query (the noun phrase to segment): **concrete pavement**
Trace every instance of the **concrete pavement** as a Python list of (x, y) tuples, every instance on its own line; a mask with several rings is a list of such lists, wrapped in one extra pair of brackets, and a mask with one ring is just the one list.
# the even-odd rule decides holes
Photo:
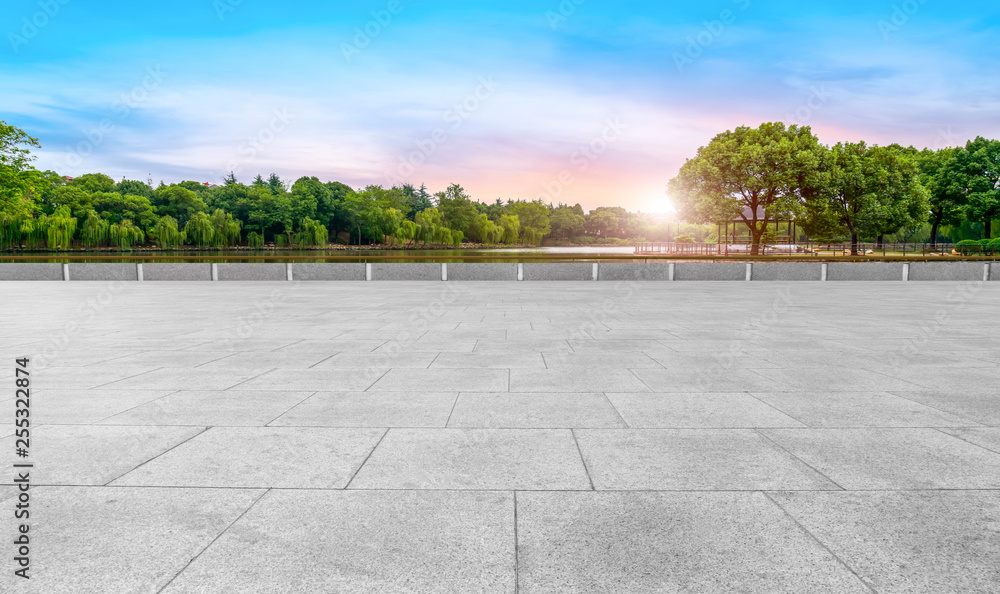
[(360, 283), (0, 283), (0, 379), (0, 436), (7, 470), (0, 477), (0, 542), (14, 542), (14, 447), (14, 358), (31, 356), (31, 581), (14, 578), (14, 544), (2, 545), (0, 591), (45, 593), (190, 592), (710, 592), (996, 592), (1000, 580), (1000, 290), (996, 283), (593, 283), (384, 282)]

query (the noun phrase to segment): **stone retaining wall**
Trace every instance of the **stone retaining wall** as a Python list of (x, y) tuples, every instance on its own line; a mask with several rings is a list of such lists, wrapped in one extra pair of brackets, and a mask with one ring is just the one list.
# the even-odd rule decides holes
[(513, 264), (463, 263), (398, 263), (154, 263), (149, 262), (140, 264), (96, 263), (51, 264), (47, 263), (0, 263), (0, 281), (290, 281), (618, 281), (948, 281), (955, 282), (1000, 281), (1000, 263), (953, 262), (877, 263), (608, 263), (535, 263)]

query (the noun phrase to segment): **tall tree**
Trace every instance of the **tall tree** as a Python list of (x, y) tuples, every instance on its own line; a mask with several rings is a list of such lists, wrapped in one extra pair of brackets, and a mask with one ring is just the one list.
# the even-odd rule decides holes
[(928, 192), (930, 211), (931, 234), (930, 241), (932, 246), (936, 246), (939, 230), (942, 225), (953, 225), (960, 224), (964, 217), (964, 208), (968, 202), (963, 185), (957, 173), (957, 154), (964, 149), (954, 148), (947, 148), (939, 150), (924, 149), (919, 155), (917, 162), (920, 169), (921, 182)]
[(115, 191), (115, 183), (113, 179), (105, 174), (97, 173), (88, 173), (75, 178), (69, 184), (80, 188), (89, 193), (100, 192), (111, 192)]
[(176, 219), (180, 227), (185, 227), (188, 220), (195, 214), (201, 212), (205, 214), (208, 210), (208, 206), (195, 192), (177, 185), (159, 187), (154, 193), (151, 201), (160, 216), (170, 216)]
[(959, 152), (956, 162), (958, 176), (964, 180), (965, 192), (968, 201), (965, 208), (967, 216), (971, 220), (984, 223), (984, 238), (992, 238), (992, 221), (1000, 217), (1000, 140), (990, 140), (978, 136), (975, 140), (968, 142), (964, 150)]
[(822, 231), (844, 233), (851, 237), (852, 254), (858, 254), (859, 239), (863, 236), (878, 237), (887, 233), (893, 233), (903, 227), (926, 222), (929, 209), (926, 190), (920, 183), (918, 166), (898, 144), (885, 147), (873, 146), (860, 143), (840, 143), (830, 149), (819, 168), (823, 174), (824, 187), (818, 193), (819, 198), (809, 203), (810, 216), (804, 228), (815, 234)]
[(534, 201), (520, 201), (510, 204), (508, 208), (509, 212), (519, 218), (522, 239), (532, 238), (524, 243), (535, 244), (540, 243), (542, 237), (551, 233), (550, 210), (547, 204), (540, 200)]
[(122, 195), (134, 195), (149, 198), (153, 198), (153, 189), (144, 182), (136, 180), (122, 180), (116, 184), (113, 191), (114, 191)]
[(41, 148), (38, 140), (30, 136), (20, 129), (0, 120), (0, 220), (7, 219), (10, 226), (15, 226), (15, 220), (32, 215), (35, 208), (33, 198), (43, 180), (31, 164), (34, 159), (30, 152), (30, 148)]
[(791, 218), (802, 213), (805, 202), (812, 198), (817, 182), (816, 172), (824, 150), (808, 126), (786, 126), (782, 123), (766, 123), (757, 128), (742, 127), (718, 135), (682, 166), (679, 175), (670, 181), (668, 191), (684, 217), (690, 222), (713, 223), (738, 220), (746, 225), (751, 236), (752, 254), (757, 255), (769, 223), (781, 219)]

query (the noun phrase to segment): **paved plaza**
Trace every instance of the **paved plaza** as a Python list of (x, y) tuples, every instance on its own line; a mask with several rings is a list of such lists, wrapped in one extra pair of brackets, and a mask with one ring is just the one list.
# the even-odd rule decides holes
[[(0, 493), (1, 592), (61, 593), (483, 592), (488, 593), (996, 593), (1000, 581), (1000, 283), (636, 282), (372, 282), (312, 283), (295, 281), (230, 283), (0, 282), (0, 412), (4, 468)], [(31, 356), (30, 582), (15, 577), (14, 462), (15, 357)]]

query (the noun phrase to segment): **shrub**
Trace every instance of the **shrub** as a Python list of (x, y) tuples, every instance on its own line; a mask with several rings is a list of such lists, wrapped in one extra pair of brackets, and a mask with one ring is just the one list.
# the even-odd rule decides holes
[(964, 240), (959, 242), (955, 246), (955, 250), (962, 255), (972, 255), (979, 254), (983, 249), (982, 243), (978, 240)]
[(695, 243), (694, 239), (691, 235), (685, 234), (681, 234), (683, 235), (679, 235), (674, 239), (675, 243)]
[(984, 249), (988, 251), (993, 255), (1000, 255), (1000, 238), (989, 240), (985, 240), (983, 241), (989, 243), (984, 245)]

